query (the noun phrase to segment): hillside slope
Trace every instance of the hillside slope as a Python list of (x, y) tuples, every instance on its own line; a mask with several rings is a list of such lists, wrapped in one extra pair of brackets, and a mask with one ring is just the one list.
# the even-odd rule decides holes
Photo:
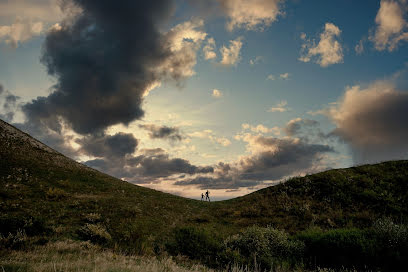
[(332, 170), (304, 177), (290, 179), (285, 183), (264, 189), (245, 196), (230, 200), (210, 203), (187, 199), (130, 184), (102, 173), (80, 164), (62, 155), (8, 124), (0, 120), (0, 228), (3, 236), (24, 228), (29, 235), (54, 239), (70, 238), (81, 239), (90, 231), (87, 227), (100, 227), (100, 235), (111, 241), (110, 246), (137, 253), (152, 252), (160, 241), (164, 240), (177, 227), (190, 225), (204, 227), (223, 236), (233, 234), (246, 227), (255, 224), (262, 226), (270, 225), (293, 233), (314, 226), (318, 226), (324, 229), (347, 227), (369, 227), (377, 218), (391, 217), (398, 222), (406, 222), (408, 218), (408, 161), (395, 161), (346, 169)]

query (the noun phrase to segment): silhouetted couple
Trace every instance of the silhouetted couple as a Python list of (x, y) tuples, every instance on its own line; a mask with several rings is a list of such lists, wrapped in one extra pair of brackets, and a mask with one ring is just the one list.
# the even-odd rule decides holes
[[(205, 194), (205, 201), (206, 201), (210, 202), (209, 191), (207, 190)], [(202, 192), (202, 196), (201, 201), (204, 201), (204, 195)]]

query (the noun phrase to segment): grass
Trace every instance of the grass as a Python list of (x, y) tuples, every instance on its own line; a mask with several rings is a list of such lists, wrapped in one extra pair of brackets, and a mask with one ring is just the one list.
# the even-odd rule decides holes
[[(17, 130), (11, 135), (7, 124), (0, 121), (0, 239), (0, 248), (11, 250), (30, 250), (34, 247), (65, 240), (90, 241), (94, 244), (117, 253), (130, 255), (159, 256), (167, 254), (168, 247), (180, 228), (200, 229), (222, 241), (255, 225), (261, 227), (271, 226), (294, 237), (305, 230), (316, 228), (323, 232), (339, 229), (367, 229), (380, 219), (387, 218), (398, 224), (408, 224), (408, 161), (394, 161), (343, 169), (332, 170), (304, 177), (291, 178), (287, 182), (231, 200), (207, 203), (184, 198), (134, 185), (99, 172), (78, 163), (60, 154), (32, 144), (24, 133)], [(27, 237), (25, 242), (18, 238), (23, 231)]]
[[(110, 272), (206, 272), (215, 272), (217, 271), (192, 262), (182, 257), (167, 257), (161, 258), (136, 256), (120, 254), (107, 250), (88, 242), (81, 242), (69, 240), (64, 240), (50, 243), (44, 246), (37, 246), (28, 251), (16, 251), (2, 252), (0, 260), (0, 271), (12, 272), (55, 272), (59, 271), (70, 272), (83, 272), (87, 271)], [(217, 270), (219, 272), (259, 272), (262, 270), (256, 269), (251, 269), (237, 265), (233, 265), (225, 270)], [(312, 271), (299, 268), (295, 270), (282, 267), (278, 267), (275, 272), (310, 272)], [(334, 270), (325, 268), (316, 268), (315, 272), (334, 272)], [(350, 269), (340, 269), (341, 272), (353, 272), (358, 270)]]
[(115, 253), (109, 250), (105, 250), (88, 242), (77, 242), (69, 240), (50, 243), (45, 246), (38, 246), (28, 251), (13, 251), (8, 253), (0, 259), (0, 271), (30, 271), (34, 272), (47, 271), (51, 272), (60, 271), (73, 272), (81, 271), (120, 272), (130, 271), (139, 272), (157, 272), (161, 271), (176, 272), (208, 272), (213, 271), (203, 266), (195, 264), (187, 265), (179, 265), (170, 258), (159, 259), (151, 257), (129, 256)]

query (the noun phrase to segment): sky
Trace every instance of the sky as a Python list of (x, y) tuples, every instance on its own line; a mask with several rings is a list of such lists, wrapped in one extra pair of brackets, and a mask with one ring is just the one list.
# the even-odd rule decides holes
[(152, 1), (66, 0), (0, 0), (0, 118), (14, 125), (67, 156), (96, 169), (132, 183), (190, 198), (201, 199), (201, 193), (209, 190), (213, 200), (230, 199), (299, 176), (336, 168), (408, 158), (408, 0), (339, 1), (267, 0), (156, 0)]

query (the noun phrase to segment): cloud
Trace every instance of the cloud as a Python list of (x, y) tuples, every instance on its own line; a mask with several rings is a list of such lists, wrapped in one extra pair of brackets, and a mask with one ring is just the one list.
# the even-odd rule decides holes
[(214, 38), (211, 38), (207, 39), (207, 44), (203, 47), (204, 57), (207, 60), (211, 59), (215, 59), (217, 56), (215, 50), (216, 46)]
[[(279, 77), (279, 78), (284, 80), (288, 80), (290, 76), (290, 73), (282, 73), (284, 74), (280, 74)], [(277, 76), (276, 76), (272, 74), (271, 74), (267, 76), (267, 80), (271, 80), (272, 81), (277, 79)]]
[(408, 41), (408, 24), (404, 17), (408, 10), (407, 2), (404, 0), (395, 1), (385, 0), (381, 0), (380, 5), (375, 21), (377, 25), (374, 34), (370, 36), (370, 40), (374, 43), (375, 48), (380, 51), (388, 49), (388, 51), (392, 51), (396, 49), (401, 41)]
[(323, 31), (320, 35), (320, 40), (317, 45), (314, 40), (312, 41), (307, 39), (306, 34), (302, 33), (301, 37), (304, 42), (302, 46), (301, 52), (301, 56), (298, 60), (305, 62), (310, 62), (313, 58), (313, 61), (317, 63), (322, 67), (327, 67), (331, 65), (343, 62), (343, 49), (341, 43), (336, 39), (340, 37), (341, 31), (338, 27), (331, 23), (326, 23)]
[(2, 105), (2, 107), (0, 107), (0, 118), (7, 122), (12, 122), (13, 119), (16, 111), (18, 110), (18, 106), (17, 102), (20, 98), (20, 97), (13, 94), (9, 91), (4, 89), (3, 85), (1, 83), (0, 85), (0, 106)]
[(47, 67), (49, 74), (57, 79), (53, 92), (48, 97), (39, 97), (23, 106), (23, 110), (30, 122), (40, 123), (57, 131), (60, 127), (60, 120), (64, 120), (74, 131), (81, 134), (100, 133), (110, 126), (120, 123), (126, 125), (135, 120), (143, 117), (142, 101), (147, 92), (163, 80), (172, 79), (179, 81), (194, 74), (193, 68), (196, 62), (196, 52), (199, 48), (199, 44), (207, 34), (197, 29), (203, 26), (203, 20), (194, 19), (176, 26), (164, 34), (158, 27), (172, 15), (173, 6), (171, 0), (158, 0), (153, 3), (128, 0), (117, 2), (106, 0), (97, 1), (85, 0), (71, 0), (81, 8), (82, 12), (71, 20), (62, 22), (59, 28), (54, 28), (47, 33), (42, 61)]
[(270, 74), (270, 75), (267, 76), (267, 80), (272, 80), (272, 81), (276, 79), (275, 75)]
[(165, 48), (170, 48), (170, 53), (157, 68), (157, 72), (161, 77), (165, 77), (169, 76), (177, 80), (181, 80), (192, 76), (195, 74), (194, 67), (197, 61), (197, 51), (201, 48), (201, 44), (205, 39), (208, 34), (201, 30), (204, 25), (204, 21), (194, 17), (191, 21), (187, 21), (176, 26), (167, 33), (165, 35)]
[(319, 125), (319, 122), (314, 120), (308, 119), (297, 118), (289, 121), (286, 125), (284, 129), (285, 133), (289, 136), (293, 136), (298, 135), (303, 127), (315, 127)]
[(242, 47), (242, 37), (240, 37), (235, 40), (231, 40), (230, 42), (230, 46), (228, 47), (223, 46), (220, 50), (220, 51), (222, 58), (220, 64), (226, 66), (232, 66), (237, 64), (240, 60), (240, 51)]
[(77, 140), (77, 143), (81, 145), (80, 152), (86, 155), (96, 157), (104, 157), (109, 158), (116, 157), (123, 157), (129, 154), (129, 155), (135, 152), (138, 145), (137, 139), (131, 134), (122, 133), (118, 133), (114, 135), (97, 135), (87, 136), (81, 139)]
[(228, 139), (224, 137), (217, 137), (212, 130), (204, 130), (202, 131), (198, 131), (191, 133), (188, 134), (188, 136), (198, 138), (204, 139), (208, 139), (215, 143), (217, 143), (225, 147), (231, 145), (231, 141)]
[(290, 110), (290, 108), (286, 107), (287, 105), (287, 101), (283, 100), (282, 101), (278, 103), (275, 107), (271, 107), (268, 111), (269, 112), (285, 112)]
[(217, 89), (213, 89), (212, 94), (213, 97), (218, 98), (222, 97), (223, 95), (221, 91)]
[(39, 21), (33, 22), (29, 21), (25, 22), (21, 20), (16, 20), (13, 24), (0, 26), (0, 42), (4, 41), (7, 44), (14, 48), (18, 47), (19, 43), (25, 42), (33, 37), (41, 34), (43, 30), (43, 23)]
[(227, 24), (227, 28), (230, 32), (236, 28), (243, 28), (247, 30), (258, 30), (262, 31), (266, 27), (270, 26), (272, 22), (276, 21), (279, 16), (284, 14), (282, 10), (282, 5), (284, 2), (284, 0), (217, 0), (220, 2), (224, 12), (229, 19)]
[(408, 92), (397, 90), (392, 82), (379, 81), (365, 88), (359, 86), (355, 86), (347, 88), (343, 97), (339, 100), (337, 105), (334, 105), (325, 111), (337, 128), (331, 134), (337, 136), (342, 140), (350, 145), (353, 154), (353, 158), (356, 163), (368, 163), (394, 159), (407, 159), (408, 157), (408, 119)]
[(214, 173), (192, 177), (188, 177), (177, 182), (175, 184), (181, 186), (197, 186), (202, 189), (235, 189), (245, 187), (251, 187), (282, 179), (282, 178), (307, 172), (314, 172), (322, 169), (321, 162), (323, 155), (334, 151), (330, 146), (318, 144), (311, 144), (299, 139), (293, 138), (287, 138), (281, 139), (256, 135), (247, 134), (241, 139), (247, 143), (247, 148), (252, 154), (240, 158), (236, 161), (232, 163), (220, 163), (214, 167)]
[(0, 1), (0, 17), (13, 18), (19, 17), (24, 19), (35, 20), (39, 20), (47, 22), (54, 22), (60, 20), (63, 16), (62, 11), (60, 6), (61, 2), (60, 0), (14, 0), (10, 1)]
[(160, 178), (166, 178), (174, 175), (185, 174), (193, 175), (196, 174), (204, 174), (214, 172), (213, 168), (209, 166), (203, 167), (193, 165), (187, 160), (179, 158), (171, 158), (168, 154), (164, 152), (152, 152), (149, 154), (142, 154), (137, 156), (129, 157), (111, 158), (95, 159), (84, 162), (87, 165), (114, 176), (125, 179), (133, 183), (139, 184), (154, 183), (161, 182)]
[(152, 139), (168, 139), (174, 141), (180, 141), (184, 138), (177, 127), (160, 126), (152, 124), (146, 124), (144, 125), (139, 125), (139, 127), (144, 129), (148, 131), (149, 133), (149, 137)]
[(243, 139), (249, 144), (248, 149), (253, 151), (253, 154), (249, 156), (241, 158), (239, 163), (241, 167), (241, 177), (246, 179), (275, 180), (294, 173), (304, 171), (312, 167), (314, 163), (320, 160), (320, 155), (327, 152), (333, 152), (332, 148), (326, 145), (314, 144), (310, 144), (296, 138), (291, 139), (287, 138), (283, 138), (281, 139), (272, 137), (256, 136), (251, 135)]
[(364, 51), (364, 45), (365, 39), (361, 39), (357, 45), (356, 43), (355, 50), (355, 51), (357, 55), (361, 55)]
[[(262, 134), (272, 133), (276, 135), (279, 135), (280, 133), (280, 128), (275, 126), (276, 127), (269, 128), (261, 124), (259, 124), (255, 126), (253, 126), (247, 123), (242, 124), (242, 130), (248, 130), (257, 133), (264, 133)], [(239, 134), (238, 137), (234, 137), (239, 140), (241, 137)]]
[(263, 61), (263, 57), (261, 56), (257, 56), (253, 59), (250, 59), (249, 63), (252, 67), (253, 66), (262, 62)]
[(13, 123), (14, 126), (27, 133), (31, 136), (68, 157), (75, 159), (77, 159), (79, 155), (77, 150), (72, 146), (72, 142), (74, 139), (73, 135), (69, 133), (66, 133), (67, 129), (65, 124), (62, 121), (59, 128), (61, 132), (57, 132), (39, 123), (27, 122), (23, 123)]
[(288, 79), (290, 75), (289, 73), (284, 73), (279, 75), (281, 79)]

